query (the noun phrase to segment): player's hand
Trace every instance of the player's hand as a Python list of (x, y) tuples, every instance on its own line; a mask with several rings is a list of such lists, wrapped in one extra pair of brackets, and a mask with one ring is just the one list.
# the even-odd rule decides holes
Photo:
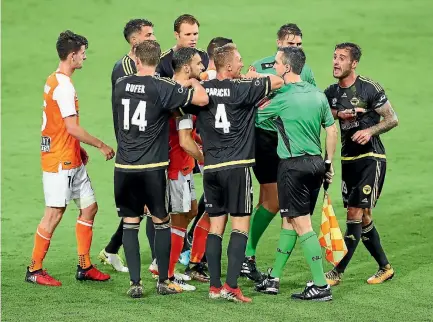
[(337, 115), (339, 119), (346, 120), (352, 119), (356, 117), (356, 109), (344, 109), (346, 110), (342, 110), (338, 111)]
[(333, 183), (332, 182), (332, 179), (335, 173), (334, 172), (333, 166), (332, 163), (331, 163), (329, 171), (328, 170), (325, 174), (325, 181), (329, 184)]
[(358, 114), (363, 114), (367, 112), (367, 109), (359, 107), (356, 107), (355, 109), (355, 113)]
[(372, 135), (369, 129), (363, 129), (365, 130), (360, 130), (358, 131), (351, 137), (353, 141), (359, 144), (364, 145), (370, 141)]
[(260, 76), (261, 75), (254, 70), (250, 69), (249, 69), (247, 73), (247, 74), (244, 75), (246, 79), (247, 78), (259, 78)]
[(83, 164), (83, 165), (87, 165), (89, 158), (89, 157), (86, 151), (83, 147), (80, 147), (80, 154)]
[(115, 155), (114, 149), (109, 146), (103, 143), (102, 142), (102, 146), (99, 149), (104, 156), (105, 156), (106, 160), (111, 160)]

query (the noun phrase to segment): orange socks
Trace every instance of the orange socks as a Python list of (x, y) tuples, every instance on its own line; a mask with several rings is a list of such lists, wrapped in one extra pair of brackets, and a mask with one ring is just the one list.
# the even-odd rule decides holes
[(93, 225), (93, 221), (88, 221), (83, 219), (79, 217), (76, 224), (76, 235), (78, 252), (79, 266), (84, 269), (91, 267), (90, 255), (89, 253), (93, 235), (93, 231), (92, 229)]
[(185, 235), (186, 233), (186, 229), (184, 228), (172, 226), (171, 231), (171, 243), (170, 258), (168, 276), (170, 278), (174, 276), (174, 272), (176, 264), (178, 261), (183, 248)]
[(50, 245), (50, 240), (53, 235), (46, 232), (40, 225), (37, 227), (37, 231), (35, 235), (34, 248), (33, 247), (32, 260), (30, 267), (29, 265), (29, 270), (32, 272), (37, 270), (42, 269), (42, 262), (45, 257)]
[(193, 241), (191, 251), (191, 258), (190, 263), (200, 263), (205, 253), (207, 239), (210, 227), (210, 224), (208, 216), (204, 215), (198, 222), (194, 230), (193, 237)]

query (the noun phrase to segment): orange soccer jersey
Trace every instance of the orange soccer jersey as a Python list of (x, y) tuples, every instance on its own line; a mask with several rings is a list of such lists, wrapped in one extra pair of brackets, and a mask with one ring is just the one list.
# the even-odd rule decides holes
[(48, 77), (44, 89), (44, 98), (43, 121), (41, 132), (41, 152), (42, 170), (46, 172), (58, 172), (60, 164), (62, 169), (72, 169), (78, 167), (82, 164), (80, 153), (80, 142), (68, 133), (63, 119), (68, 116), (77, 115), (78, 120), (78, 102), (73, 84), (70, 77), (56, 71)]

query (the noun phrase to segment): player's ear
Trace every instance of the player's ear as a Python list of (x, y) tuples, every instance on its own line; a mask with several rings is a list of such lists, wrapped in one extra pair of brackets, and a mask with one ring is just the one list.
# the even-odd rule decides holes
[(178, 39), (179, 41), (179, 33), (175, 31), (174, 34), (174, 35), (177, 41)]
[(282, 47), (282, 44), (280, 40), (278, 39), (277, 38), (276, 43), (278, 48)]
[(352, 69), (356, 69), (357, 65), (358, 65), (358, 61), (354, 60), (352, 62)]

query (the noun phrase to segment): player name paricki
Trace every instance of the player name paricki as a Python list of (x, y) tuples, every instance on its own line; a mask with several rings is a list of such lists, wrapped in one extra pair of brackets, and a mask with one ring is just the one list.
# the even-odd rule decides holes
[(145, 93), (145, 85), (136, 85), (127, 83), (126, 86), (125, 91), (131, 92), (134, 93)]
[(206, 90), (207, 94), (211, 96), (226, 97), (230, 97), (230, 89), (226, 88), (206, 88)]

